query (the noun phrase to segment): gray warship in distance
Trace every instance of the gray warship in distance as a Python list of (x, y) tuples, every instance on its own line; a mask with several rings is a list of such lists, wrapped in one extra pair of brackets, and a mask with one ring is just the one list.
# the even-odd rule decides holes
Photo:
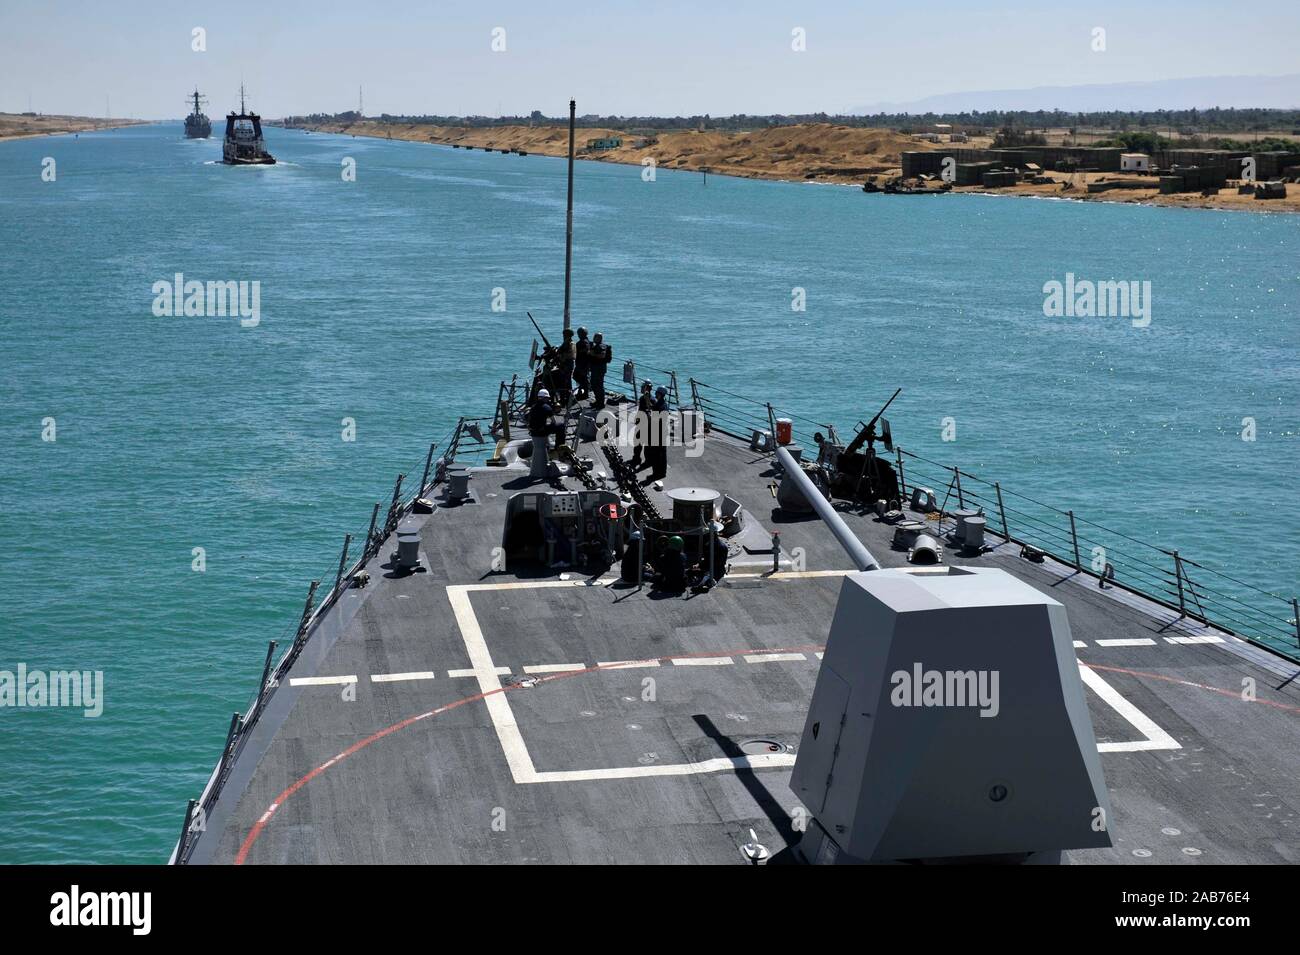
[(241, 102), (239, 113), (232, 112), (227, 115), (223, 149), (223, 163), (233, 165), (262, 165), (275, 164), (275, 158), (266, 151), (261, 124), (261, 118), (258, 114), (247, 111), (245, 103), (245, 90), (241, 84), (240, 93)]
[[(1109, 863), (1279, 863), (1300, 861), (1300, 695), (1293, 601), (1261, 593), (1244, 614), (1218, 595), (1211, 570), (1168, 550), (1113, 547), (1100, 567), (1082, 558), (1107, 531), (1068, 512), (1033, 512), (1029, 498), (896, 447), (883, 408), (844, 443), (834, 428), (620, 356), (627, 394), (610, 394), (612, 415), (597, 416), (584, 399), (562, 409), (563, 444), (541, 478), (532, 478), (525, 410), (541, 385), (561, 385), (535, 343), (528, 373), (500, 383), (494, 414), (463, 418), (375, 503), (365, 533), (347, 537), (325, 585), (313, 580), (300, 620), (267, 649), (249, 708), (233, 714), (215, 770), (185, 811), (173, 863), (906, 863), (955, 861)], [(663, 487), (643, 480), (630, 461), (637, 383), (651, 375), (669, 389), (668, 472)], [(701, 579), (680, 594), (658, 588), (644, 566), (664, 548), (682, 547)], [(572, 235), (573, 103), (571, 107), (568, 240)]]
[(196, 88), (191, 96), (193, 108), (191, 113), (185, 118), (185, 134), (186, 138), (196, 139), (200, 138), (205, 139), (210, 137), (212, 129), (210, 120), (202, 111), (202, 106), (205, 101)]

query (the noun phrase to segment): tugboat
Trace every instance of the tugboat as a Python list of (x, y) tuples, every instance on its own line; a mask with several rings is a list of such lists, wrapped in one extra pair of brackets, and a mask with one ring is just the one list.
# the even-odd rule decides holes
[(201, 97), (196, 88), (191, 97), (187, 98), (187, 102), (192, 98), (193, 110), (185, 119), (185, 137), (192, 139), (206, 139), (211, 136), (212, 128), (210, 119), (201, 110), (201, 104), (206, 102), (206, 98)]
[(223, 163), (233, 165), (258, 164), (275, 164), (275, 158), (266, 151), (262, 133), (260, 115), (246, 111), (244, 89), (241, 84), (241, 107), (239, 113), (232, 112), (227, 115), (225, 136), (223, 148)]

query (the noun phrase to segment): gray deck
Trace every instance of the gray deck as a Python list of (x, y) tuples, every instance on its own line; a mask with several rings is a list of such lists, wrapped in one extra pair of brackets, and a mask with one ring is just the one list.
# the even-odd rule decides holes
[[(489, 572), (508, 496), (529, 483), (521, 470), (475, 470), (475, 504), (441, 508), (421, 520), (426, 572), (398, 578), (384, 570), (393, 542), (370, 564), (370, 587), (350, 590), (322, 619), (290, 677), (356, 677), (354, 701), (345, 700), (345, 685), (281, 685), (244, 746), (190, 861), (231, 863), (242, 849), (254, 863), (746, 863), (740, 849), (751, 828), (774, 854), (795, 840), (798, 804), (788, 786), (790, 753), (755, 769), (737, 747), (753, 738), (797, 745), (846, 558), (820, 520), (783, 518), (769, 490), (771, 459), (716, 433), (696, 459), (672, 448), (667, 486), (704, 485), (733, 495), (764, 527), (781, 531), (783, 550), (804, 549), (805, 573), (763, 577), (771, 558), (754, 557), (708, 595), (669, 597), (574, 573), (537, 578)], [(1059, 599), (1067, 607), (1079, 658), (1110, 689), (1087, 693), (1112, 799), (1114, 849), (1069, 853), (1073, 863), (1300, 862), (1300, 684), (1292, 664), (1119, 590), (1099, 591), (1094, 580), (1059, 564), (1023, 562), (1015, 545), (1003, 544), (976, 562), (1001, 567)], [(886, 567), (906, 563), (888, 544), (894, 531), (871, 516), (845, 512), (850, 524)], [(434, 677), (377, 682), (373, 677), (420, 672)], [(659, 664), (615, 669), (597, 665), (635, 659)], [(1240, 699), (1245, 680), (1254, 680), (1258, 703)], [(1099, 646), (1115, 639), (1154, 641), (1140, 646)], [(528, 673), (525, 668), (562, 665), (581, 669)], [(536, 677), (536, 686), (509, 686), (512, 677)], [(1222, 642), (1169, 642), (1187, 636)], [(968, 562), (947, 550), (948, 563)]]

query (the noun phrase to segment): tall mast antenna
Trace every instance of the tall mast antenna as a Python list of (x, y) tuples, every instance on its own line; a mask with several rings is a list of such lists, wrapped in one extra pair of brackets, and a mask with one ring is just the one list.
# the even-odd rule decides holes
[(571, 99), (569, 106), (569, 131), (568, 176), (566, 230), (566, 250), (563, 328), (567, 331), (571, 328), (570, 310), (572, 246), (573, 216), (573, 187), (575, 140), (576, 101)]

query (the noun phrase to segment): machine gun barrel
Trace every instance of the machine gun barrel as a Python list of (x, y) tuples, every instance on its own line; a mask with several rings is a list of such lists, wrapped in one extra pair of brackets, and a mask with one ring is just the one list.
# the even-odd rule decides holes
[(880, 410), (871, 420), (866, 426), (866, 430), (874, 426), (888, 408), (901, 392), (902, 388), (900, 386)]
[(824, 496), (785, 447), (777, 446), (777, 457), (785, 472), (796, 484), (814, 510), (827, 526), (858, 569), (862, 571), (879, 569), (880, 565), (867, 548), (846, 524), (841, 516)]
[(531, 314), (531, 312), (526, 312), (526, 314), (540, 335), (545, 347), (549, 349), (553, 347), (536, 321)]

